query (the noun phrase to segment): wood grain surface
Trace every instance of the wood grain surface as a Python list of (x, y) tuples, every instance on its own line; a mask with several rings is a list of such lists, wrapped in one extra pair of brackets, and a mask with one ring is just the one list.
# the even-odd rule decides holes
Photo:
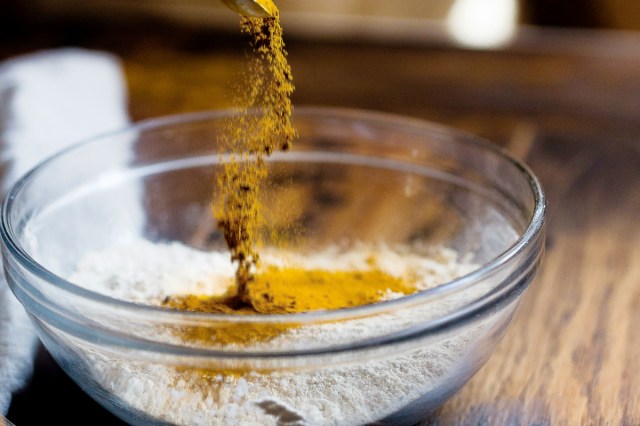
[[(288, 46), (296, 84), (295, 103), (345, 106), (379, 110), (425, 118), (476, 133), (508, 148), (527, 162), (541, 180), (548, 197), (549, 210), (547, 250), (543, 268), (526, 295), (513, 325), (483, 370), (424, 424), (451, 425), (566, 425), (581, 424), (610, 425), (640, 425), (640, 48), (640, 35), (632, 43), (609, 35), (543, 33), (523, 38), (511, 48), (497, 52), (464, 51), (446, 47), (416, 48), (367, 44), (321, 44), (293, 40)], [(147, 33), (113, 40), (96, 30), (80, 40), (78, 44), (110, 50), (121, 56), (130, 86), (130, 109), (134, 119), (229, 106), (228, 83), (242, 63), (242, 49), (236, 39), (213, 34), (191, 33), (182, 36)]]

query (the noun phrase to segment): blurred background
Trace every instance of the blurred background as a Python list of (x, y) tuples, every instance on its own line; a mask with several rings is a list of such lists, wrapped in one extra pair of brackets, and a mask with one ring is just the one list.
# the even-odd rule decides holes
[[(601, 124), (596, 131), (611, 135), (612, 122), (635, 117), (637, 99), (634, 86), (640, 25), (640, 1), (630, 0), (278, 0), (297, 88), (293, 102), (367, 108), (418, 116), (462, 128), (502, 144), (534, 127), (537, 131), (570, 127), (587, 138), (595, 131), (584, 127), (584, 117)], [(228, 84), (241, 65), (244, 42), (238, 31), (238, 16), (216, 0), (3, 0), (0, 10), (0, 59), (44, 49), (72, 46), (112, 52), (122, 59), (129, 88), (132, 120), (196, 110), (228, 107), (231, 102)], [(621, 60), (614, 66), (603, 58), (614, 56)], [(629, 137), (626, 128), (620, 136)]]
[[(412, 43), (427, 43), (452, 41), (471, 47), (493, 47), (503, 44), (513, 36), (517, 27), (542, 26), (628, 30), (640, 30), (640, 2), (632, 0), (369, 0), (281, 0), (276, 2), (283, 11), (283, 21), (289, 35), (325, 39), (351, 39), (355, 38), (395, 40)], [(5, 43), (12, 37), (24, 37), (44, 25), (107, 25), (112, 22), (122, 26), (124, 21), (149, 24), (151, 20), (168, 24), (214, 29), (220, 31), (235, 30), (237, 19), (216, 0), (4, 0), (0, 10), (0, 30)]]

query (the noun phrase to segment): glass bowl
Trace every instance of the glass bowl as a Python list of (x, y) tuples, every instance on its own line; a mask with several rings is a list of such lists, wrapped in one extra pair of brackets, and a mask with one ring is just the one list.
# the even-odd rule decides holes
[[(219, 150), (218, 139), (231, 112), (206, 112), (152, 120), (79, 144), (45, 161), (15, 184), (3, 205), (1, 228), (5, 273), (11, 289), (28, 312), (46, 348), (69, 375), (93, 398), (130, 424), (414, 424), (449, 398), (484, 364), (507, 329), (522, 296), (539, 268), (544, 246), (545, 201), (539, 183), (527, 167), (496, 146), (467, 134), (419, 120), (354, 110), (302, 107), (295, 109), (294, 124), (300, 135), (292, 152), (274, 154), (268, 161), (269, 174), (262, 204), (271, 229), (264, 234), (261, 250), (296, 254), (301, 263), (323, 260), (327, 268), (363, 253), (392, 269), (411, 259), (416, 279), (426, 283), (421, 292), (362, 307), (284, 315), (244, 316), (182, 312), (96, 290), (90, 279), (78, 278), (77, 271), (89, 255), (106, 262), (113, 248), (128, 253), (120, 263), (102, 266), (112, 288), (128, 291), (141, 284), (134, 279), (123, 283), (116, 278), (126, 270), (151, 275), (158, 269), (178, 270), (185, 259), (180, 255), (157, 266), (142, 265), (140, 244), (169, 249), (181, 243), (205, 257), (226, 250), (210, 213), (216, 175), (229, 156)], [(211, 343), (207, 333), (230, 329), (231, 334), (246, 330), (280, 330), (275, 337), (244, 343)]]

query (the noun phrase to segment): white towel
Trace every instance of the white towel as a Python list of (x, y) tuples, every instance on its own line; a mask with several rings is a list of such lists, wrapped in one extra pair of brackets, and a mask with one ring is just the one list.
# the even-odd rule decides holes
[[(129, 122), (126, 107), (126, 88), (119, 61), (110, 54), (74, 49), (61, 49), (22, 56), (0, 64), (0, 184), (3, 194), (16, 179), (49, 155), (73, 143), (104, 132), (124, 127)], [(24, 386), (32, 372), (37, 339), (25, 312), (11, 293), (3, 277), (0, 281), (0, 414), (7, 414), (12, 393)]]

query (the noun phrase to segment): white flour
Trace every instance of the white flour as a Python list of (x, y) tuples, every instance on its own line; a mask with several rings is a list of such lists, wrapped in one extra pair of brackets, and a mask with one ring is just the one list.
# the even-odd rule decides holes
[[(180, 371), (165, 365), (113, 359), (94, 354), (89, 364), (93, 375), (102, 386), (126, 404), (153, 417), (173, 424), (190, 425), (351, 425), (371, 423), (386, 417), (427, 393), (452, 380), (451, 374), (465, 354), (470, 337), (468, 331), (444, 341), (377, 359), (356, 359), (353, 364), (328, 364), (312, 370), (254, 373), (205, 379), (196, 371)], [(88, 255), (80, 263), (70, 280), (92, 290), (126, 300), (156, 304), (167, 295), (190, 293), (222, 294), (231, 281), (234, 271), (226, 253), (204, 253), (179, 244), (156, 244), (141, 242)], [(369, 267), (368, 260), (374, 251), (378, 268), (393, 275), (419, 277), (418, 287), (426, 289), (470, 272), (475, 266), (458, 262), (455, 252), (447, 249), (432, 249), (429, 257), (398, 253), (385, 248), (367, 249), (363, 247), (346, 254), (335, 250), (304, 257), (275, 253), (263, 255), (263, 263), (331, 269), (365, 269)], [(457, 304), (443, 303), (436, 312), (419, 308), (346, 322), (304, 326), (285, 331), (275, 339), (251, 347), (275, 349), (305, 349), (377, 336), (405, 328), (453, 308)]]

